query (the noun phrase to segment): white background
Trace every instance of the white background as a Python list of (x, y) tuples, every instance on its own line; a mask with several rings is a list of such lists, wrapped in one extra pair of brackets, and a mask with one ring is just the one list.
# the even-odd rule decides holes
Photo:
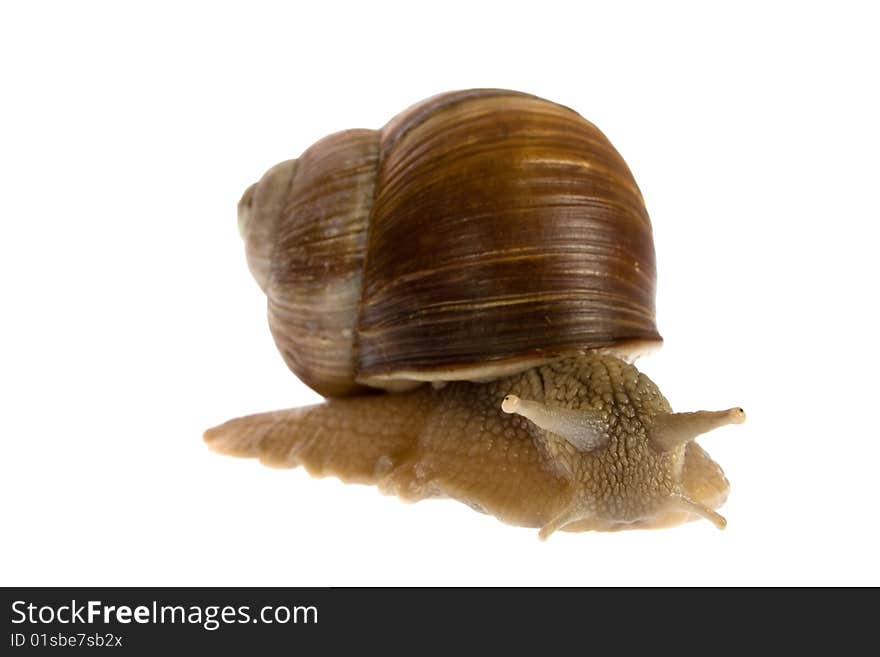
[[(725, 11), (712, 4), (543, 2), (533, 4), (457, 2), (419, 4), (248, 3), (5, 3), (0, 11), (0, 180), (2, 184), (2, 284), (0, 514), (0, 583), (7, 585), (689, 584), (880, 584), (878, 565), (878, 218), (878, 21), (866, 3), (737, 3)], [(540, 544), (535, 530), (510, 527), (449, 500), (405, 505), (370, 489), (215, 455), (202, 445), (202, 430), (236, 415), (319, 401), (282, 365), (265, 324), (265, 300), (248, 273), (236, 227), (235, 206), (243, 189), (277, 161), (296, 156), (320, 136), (350, 127), (378, 127), (401, 109), (436, 92), (478, 86), (517, 88), (566, 104), (596, 123), (624, 155), (642, 188), (654, 225), (659, 270), (658, 325), (667, 342), (659, 353), (639, 362), (679, 410), (744, 406), (750, 420), (701, 439), (733, 483), (724, 533), (703, 521), (670, 530), (556, 535)]]

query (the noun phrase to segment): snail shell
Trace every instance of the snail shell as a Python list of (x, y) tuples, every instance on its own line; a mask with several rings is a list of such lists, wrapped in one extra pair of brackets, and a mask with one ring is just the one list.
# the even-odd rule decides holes
[(273, 167), (240, 201), (239, 214), (251, 270), (268, 297), (269, 322), (274, 339), (291, 371), (326, 397), (354, 394), (364, 385), (400, 389), (415, 381), (481, 380), (512, 374), (566, 355), (603, 347), (628, 355), (661, 340), (655, 325), (655, 260), (650, 222), (639, 190), (624, 161), (601, 131), (571, 109), (530, 95), (501, 90), (471, 90), (438, 95), (399, 114), (380, 130), (350, 130), (330, 135), (307, 149), (300, 158)]

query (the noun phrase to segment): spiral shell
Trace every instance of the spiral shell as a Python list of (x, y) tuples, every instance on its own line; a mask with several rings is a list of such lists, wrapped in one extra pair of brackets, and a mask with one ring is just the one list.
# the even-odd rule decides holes
[(238, 208), (251, 270), (267, 294), (271, 332), (289, 367), (312, 388), (329, 397), (355, 394), (365, 385), (392, 389), (427, 380), (485, 379), (511, 374), (559, 357), (598, 348), (625, 351), (661, 340), (655, 325), (655, 259), (650, 221), (640, 192), (626, 164), (605, 136), (573, 110), (527, 94), (502, 90), (470, 90), (437, 95), (397, 115), (381, 130), (350, 130), (325, 137), (295, 159), (276, 166), (246, 192)]

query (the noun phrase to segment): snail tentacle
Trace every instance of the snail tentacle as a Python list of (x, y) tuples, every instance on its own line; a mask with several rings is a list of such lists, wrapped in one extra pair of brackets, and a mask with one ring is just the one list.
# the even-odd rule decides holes
[(725, 529), (727, 524), (726, 519), (721, 515), (712, 509), (682, 494), (673, 496), (673, 505), (684, 511), (690, 512), (700, 516), (710, 521), (719, 529)]
[(649, 432), (652, 442), (663, 451), (669, 451), (679, 447), (693, 440), (699, 435), (720, 427), (731, 424), (740, 424), (745, 422), (746, 416), (742, 408), (737, 407), (721, 411), (701, 411), (685, 413), (670, 413), (657, 415)]
[(591, 514), (580, 505), (574, 503), (556, 516), (539, 530), (539, 540), (546, 541), (554, 532), (563, 528), (570, 523), (587, 519)]
[(515, 395), (507, 395), (500, 406), (505, 413), (523, 416), (543, 430), (556, 434), (565, 439), (581, 451), (592, 451), (606, 444), (610, 437), (603, 429), (602, 417), (597, 414), (579, 409), (570, 409), (550, 406), (536, 401), (521, 399)]

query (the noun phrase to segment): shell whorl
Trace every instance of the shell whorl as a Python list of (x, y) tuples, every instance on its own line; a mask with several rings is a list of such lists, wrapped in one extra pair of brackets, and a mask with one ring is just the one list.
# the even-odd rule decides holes
[[(261, 197), (271, 199), (270, 207), (245, 222), (250, 269), (267, 294), (269, 325), (277, 346), (289, 368), (314, 390), (326, 396), (342, 396), (358, 392), (361, 388), (355, 381), (357, 372), (355, 333), (370, 209), (374, 195), (378, 157), (378, 130), (349, 130), (328, 136), (313, 145), (283, 170), (292, 172), (284, 185), (282, 174), (271, 169), (257, 185), (252, 194), (251, 212)], [(247, 191), (241, 203), (249, 203)]]
[(247, 188), (238, 204), (238, 225), (240, 234), (246, 245), (246, 253), (249, 269), (262, 290), (267, 293), (276, 231), (284, 211), (291, 183), (297, 169), (298, 160), (292, 159), (280, 163), (268, 170), (260, 180)]
[(372, 209), (358, 335), (360, 381), (373, 384), (393, 379), (477, 379), (509, 374), (580, 350), (661, 341), (654, 324), (655, 262), (651, 225), (642, 196), (625, 162), (602, 133), (573, 110), (533, 96), (502, 90), (471, 90), (435, 96), (397, 116), (383, 129), (375, 204)]

